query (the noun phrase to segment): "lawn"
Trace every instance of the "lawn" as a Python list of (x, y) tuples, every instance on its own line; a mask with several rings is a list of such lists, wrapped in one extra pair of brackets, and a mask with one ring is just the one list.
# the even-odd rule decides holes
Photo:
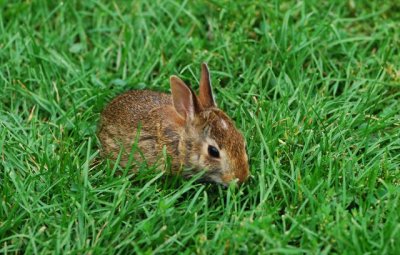
[[(159, 254), (400, 254), (400, 5), (398, 1), (333, 0), (329, 1), (150, 1), (34, 1), (0, 1), (0, 253), (7, 254)], [(151, 166), (142, 165), (138, 174), (114, 166), (110, 161), (101, 159), (96, 131), (101, 110), (114, 96), (131, 89), (148, 89), (169, 92), (169, 75), (177, 74), (197, 90), (201, 62), (207, 62), (210, 68), (214, 90), (219, 106), (232, 117), (247, 139), (252, 178), (243, 186), (225, 188), (166, 175)]]

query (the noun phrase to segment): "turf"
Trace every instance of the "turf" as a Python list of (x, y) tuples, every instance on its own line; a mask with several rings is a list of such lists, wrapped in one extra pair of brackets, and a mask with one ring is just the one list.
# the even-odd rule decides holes
[[(72, 1), (0, 1), (0, 254), (127, 254), (132, 253), (237, 254), (400, 254), (400, 4), (396, 1), (221, 1)], [(245, 186), (225, 188), (164, 175), (152, 167), (141, 166), (139, 174), (134, 175), (126, 169), (120, 169), (99, 157), (99, 143), (96, 133), (100, 110), (115, 96), (130, 89), (169, 90), (168, 77), (177, 73), (197, 90), (200, 62), (207, 62), (211, 70), (214, 89), (220, 107), (233, 118), (246, 137), (251, 164), (252, 178)]]

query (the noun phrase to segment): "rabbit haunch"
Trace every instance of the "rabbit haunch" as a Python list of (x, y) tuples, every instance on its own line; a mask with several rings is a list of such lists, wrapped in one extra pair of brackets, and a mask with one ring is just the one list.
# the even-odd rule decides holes
[[(128, 162), (132, 146), (138, 141), (138, 147), (141, 152), (133, 155), (136, 161), (146, 160), (150, 165), (160, 159), (164, 146), (171, 157), (171, 167), (173, 172), (189, 177), (205, 169), (203, 180), (226, 184), (234, 180), (244, 182), (249, 176), (248, 160), (245, 148), (245, 141), (241, 133), (236, 129), (232, 120), (221, 110), (217, 107), (213, 98), (209, 74), (207, 66), (203, 63), (200, 84), (199, 97), (178, 77), (172, 76), (170, 80), (172, 95), (145, 90), (129, 91), (115, 98), (102, 112), (99, 133), (99, 137), (103, 147), (102, 154), (115, 160), (123, 149), (119, 164), (125, 167)], [(209, 154), (211, 145), (214, 154)]]

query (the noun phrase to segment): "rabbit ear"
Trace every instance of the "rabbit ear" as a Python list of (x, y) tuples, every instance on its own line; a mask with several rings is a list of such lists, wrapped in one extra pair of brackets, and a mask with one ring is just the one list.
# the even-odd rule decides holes
[(177, 76), (170, 76), (170, 83), (172, 95), (173, 103), (174, 107), (179, 114), (186, 120), (193, 120), (196, 114), (197, 114), (202, 110), (197, 98), (193, 91)]
[(216, 107), (216, 104), (214, 100), (212, 91), (211, 82), (210, 76), (207, 64), (206, 63), (202, 63), (201, 68), (200, 88), (199, 95), (199, 100), (203, 107), (205, 108)]

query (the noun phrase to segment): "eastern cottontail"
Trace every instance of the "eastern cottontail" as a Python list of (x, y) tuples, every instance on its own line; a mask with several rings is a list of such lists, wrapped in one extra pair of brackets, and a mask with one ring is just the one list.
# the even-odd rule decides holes
[(170, 76), (170, 83), (172, 95), (146, 90), (139, 90), (129, 91), (115, 98), (102, 112), (99, 133), (99, 137), (103, 147), (103, 154), (115, 160), (120, 152), (122, 146), (123, 151), (120, 160), (120, 165), (125, 166), (128, 161), (131, 149), (137, 140), (140, 152), (133, 155), (136, 160), (144, 159), (151, 164), (156, 162), (161, 157), (164, 146), (171, 157), (171, 164), (172, 172), (182, 174), (187, 177), (191, 176), (204, 169), (205, 173), (202, 177), (204, 181), (211, 181), (226, 185), (235, 179), (240, 183), (245, 181), (249, 175), (248, 159), (245, 148), (245, 141), (242, 135), (235, 127), (233, 122), (222, 110), (218, 109), (213, 97), (208, 68), (206, 64), (202, 64), (199, 97), (179, 78), (175, 76)]

